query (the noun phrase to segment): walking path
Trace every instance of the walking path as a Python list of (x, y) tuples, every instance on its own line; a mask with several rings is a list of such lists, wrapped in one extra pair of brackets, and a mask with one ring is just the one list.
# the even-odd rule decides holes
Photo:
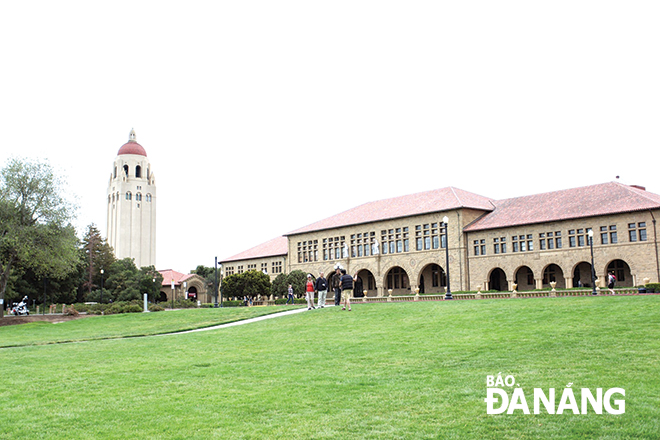
[[(186, 331), (162, 334), (156, 336), (164, 336), (169, 335), (190, 333), (213, 330), (221, 329), (235, 326), (240, 325), (248, 324), (260, 321), (292, 314), (300, 313), (308, 311), (306, 308), (299, 308), (301, 309), (290, 310), (271, 314), (223, 324), (214, 326), (190, 330)], [(326, 305), (326, 307), (331, 307), (331, 305)]]

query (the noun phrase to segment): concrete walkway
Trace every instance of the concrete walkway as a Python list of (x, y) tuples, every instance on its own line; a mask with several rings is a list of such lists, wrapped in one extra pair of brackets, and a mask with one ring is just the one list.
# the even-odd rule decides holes
[[(185, 331), (158, 335), (159, 336), (182, 334), (221, 329), (235, 326), (247, 324), (283, 316), (290, 315), (298, 313), (307, 312), (307, 308), (300, 308), (271, 314), (248, 319), (233, 322), (220, 325)], [(326, 307), (334, 307), (334, 305), (326, 305)]]

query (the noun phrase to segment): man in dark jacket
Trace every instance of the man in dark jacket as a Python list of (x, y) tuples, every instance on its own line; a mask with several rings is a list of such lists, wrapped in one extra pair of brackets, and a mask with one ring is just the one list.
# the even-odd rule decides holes
[(320, 272), (319, 276), (316, 281), (316, 288), (318, 295), (318, 308), (324, 308), (326, 301), (327, 292), (328, 288), (328, 284), (323, 272)]
[(340, 269), (336, 267), (335, 273), (331, 278), (331, 286), (335, 294), (334, 301), (335, 306), (339, 306), (341, 301), (341, 284), (340, 280), (341, 276)]
[(353, 293), (354, 279), (352, 276), (348, 275), (345, 269), (342, 269), (341, 272), (342, 276), (340, 277), (342, 301), (345, 303), (341, 310), (346, 310), (351, 311), (350, 301), (350, 297)]

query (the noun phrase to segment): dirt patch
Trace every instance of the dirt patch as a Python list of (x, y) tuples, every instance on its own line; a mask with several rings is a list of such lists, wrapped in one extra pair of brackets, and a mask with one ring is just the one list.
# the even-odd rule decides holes
[(56, 314), (49, 314), (47, 315), (38, 315), (20, 316), (6, 315), (2, 318), (0, 318), (0, 326), (24, 324), (32, 322), (43, 321), (52, 323), (69, 321), (86, 317), (92, 315), (80, 314), (75, 316)]

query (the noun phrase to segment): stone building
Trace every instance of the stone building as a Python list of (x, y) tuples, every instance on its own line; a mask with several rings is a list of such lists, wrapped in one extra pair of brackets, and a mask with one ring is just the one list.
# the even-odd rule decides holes
[(163, 277), (160, 293), (159, 302), (171, 301), (181, 299), (188, 299), (194, 301), (196, 300), (202, 303), (211, 303), (214, 301), (212, 289), (210, 289), (206, 286), (204, 278), (196, 274), (185, 274), (169, 269), (167, 270), (160, 270), (159, 272)]
[(131, 129), (128, 142), (121, 146), (114, 161), (108, 185), (107, 196), (107, 233), (108, 241), (118, 259), (133, 258), (137, 267), (156, 266), (156, 190), (155, 177), (145, 150), (136, 140), (135, 130)]
[[(298, 269), (314, 274), (331, 272), (339, 264), (360, 279), (356, 292), (365, 291), (368, 296), (385, 296), (390, 289), (394, 296), (409, 293), (442, 293), (447, 284), (447, 263), (451, 291), (494, 290), (527, 290), (545, 288), (555, 281), (557, 289), (591, 285), (591, 252), (589, 230), (593, 233), (594, 272), (602, 285), (608, 272), (615, 272), (620, 287), (643, 284), (646, 279), (656, 283), (660, 279), (656, 219), (660, 212), (660, 197), (640, 187), (611, 182), (602, 184), (504, 200), (494, 200), (452, 187), (368, 203), (286, 234), (288, 252), (276, 255), (285, 261), (285, 273)], [(232, 271), (258, 269), (247, 251), (224, 262)], [(274, 256), (262, 251), (258, 257), (265, 262)]]
[(267, 242), (252, 248), (219, 262), (222, 266), (222, 276), (228, 276), (234, 274), (239, 274), (249, 270), (258, 270), (269, 275), (271, 282), (281, 273), (288, 273), (287, 266), (287, 261), (288, 241), (286, 237), (278, 237)]

